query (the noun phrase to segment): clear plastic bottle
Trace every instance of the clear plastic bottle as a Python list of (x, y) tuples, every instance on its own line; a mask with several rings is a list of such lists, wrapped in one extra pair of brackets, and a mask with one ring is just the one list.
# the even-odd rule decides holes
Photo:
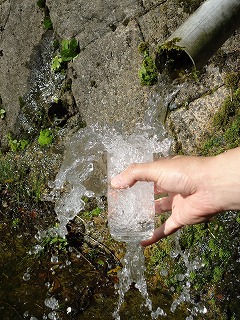
[(108, 178), (109, 182), (108, 195), (108, 221), (111, 235), (116, 241), (133, 242), (138, 242), (151, 237), (154, 230), (154, 187), (152, 182), (142, 182), (140, 181), (130, 188), (120, 190), (112, 189), (110, 183), (111, 178), (126, 168), (130, 163), (137, 162), (148, 162), (153, 160), (153, 154), (146, 151), (146, 145), (143, 148), (139, 147), (132, 147), (127, 150), (116, 151), (108, 154)]

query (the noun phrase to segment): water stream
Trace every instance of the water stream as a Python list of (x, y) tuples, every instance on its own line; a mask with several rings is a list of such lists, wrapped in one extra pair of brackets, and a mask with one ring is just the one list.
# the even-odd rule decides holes
[(154, 155), (161, 156), (169, 155), (171, 140), (167, 138), (162, 122), (173, 97), (179, 90), (179, 85), (175, 85), (162, 79), (159, 86), (158, 90), (151, 95), (149, 106), (146, 111), (143, 123), (137, 123), (130, 133), (124, 131), (124, 124), (113, 126), (96, 124), (80, 130), (67, 142), (64, 159), (59, 172), (53, 185), (53, 191), (56, 201), (55, 209), (60, 223), (59, 234), (64, 237), (66, 233), (66, 226), (84, 207), (83, 197), (94, 197), (98, 199), (101, 207), (101, 195), (106, 195), (108, 190), (109, 214), (109, 225), (111, 234), (115, 240), (127, 242), (125, 255), (122, 262), (123, 268), (118, 273), (119, 282), (116, 288), (119, 295), (119, 300), (113, 316), (116, 320), (120, 319), (120, 311), (126, 293), (133, 283), (145, 300), (145, 307), (150, 311), (152, 320), (166, 314), (160, 306), (153, 312), (152, 303), (148, 295), (146, 279), (144, 274), (146, 270), (143, 251), (139, 244), (140, 240), (150, 237), (154, 228), (154, 201), (153, 184), (147, 182), (138, 184), (133, 187), (123, 191), (115, 191), (108, 187), (110, 179), (125, 168), (131, 163), (152, 161)]

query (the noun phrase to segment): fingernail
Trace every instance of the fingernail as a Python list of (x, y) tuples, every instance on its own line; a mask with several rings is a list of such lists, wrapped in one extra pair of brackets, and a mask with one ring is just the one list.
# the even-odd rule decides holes
[(114, 176), (111, 181), (111, 187), (114, 188), (118, 189), (125, 188), (124, 184), (120, 176), (120, 174), (119, 174), (115, 176)]

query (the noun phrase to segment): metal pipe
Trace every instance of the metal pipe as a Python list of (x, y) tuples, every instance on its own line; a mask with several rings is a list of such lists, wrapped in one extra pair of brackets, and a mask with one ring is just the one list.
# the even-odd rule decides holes
[[(161, 50), (161, 45), (159, 46), (159, 50), (156, 56), (156, 65), (160, 71), (164, 69), (166, 64), (170, 63), (172, 69), (186, 69), (190, 67), (194, 67), (198, 69), (204, 66), (209, 59), (233, 33), (240, 25), (240, 0), (207, 0), (169, 37), (165, 43), (166, 47), (169, 42), (176, 40), (176, 47)], [(176, 49), (178, 46), (182, 48), (180, 51)]]

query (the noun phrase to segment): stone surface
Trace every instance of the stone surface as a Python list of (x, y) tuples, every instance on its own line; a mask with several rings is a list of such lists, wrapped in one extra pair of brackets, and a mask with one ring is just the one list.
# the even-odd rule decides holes
[(126, 23), (133, 17), (141, 14), (144, 9), (138, 0), (124, 0), (120, 1), (104, 0), (92, 0), (84, 1), (86, 0), (70, 1), (61, 0), (59, 1), (47, 0), (47, 4), (50, 10), (51, 19), (55, 30), (61, 38), (67, 38), (76, 37), (79, 41), (81, 47), (83, 48), (92, 42), (101, 37), (106, 33), (115, 29), (121, 22)]
[[(138, 78), (138, 71), (141, 65), (142, 58), (138, 51), (138, 44), (143, 40), (148, 42), (153, 54), (156, 45), (166, 39), (188, 16), (184, 5), (178, 0), (124, 0), (120, 2), (105, 0), (94, 0), (86, 1), (80, 0), (58, 1), (46, 0), (53, 24), (55, 34), (61, 39), (73, 37), (77, 38), (82, 49), (78, 57), (68, 65), (67, 75), (72, 81), (72, 99), (74, 106), (76, 100), (76, 108), (88, 124), (103, 121), (117, 123), (126, 122), (128, 128), (142, 119), (144, 111), (148, 103), (150, 93), (157, 88), (142, 87)], [(7, 111), (5, 120), (0, 119), (0, 140), (2, 145), (6, 144), (6, 136), (9, 131), (17, 133), (20, 125), (18, 121), (20, 109), (19, 102), (19, 97), (27, 97), (29, 104), (32, 96), (37, 109), (37, 104), (47, 109), (52, 99), (58, 98), (57, 94), (62, 90), (45, 92), (50, 88), (48, 81), (41, 87), (41, 77), (51, 78), (47, 68), (51, 59), (52, 51), (45, 60), (41, 58), (46, 54), (44, 49), (50, 48), (53, 41), (53, 36), (47, 34), (42, 25), (44, 15), (35, 1), (27, 0), (19, 4), (16, 0), (0, 0), (1, 31), (0, 54), (0, 95), (2, 99), (2, 107)], [(216, 111), (223, 98), (227, 94), (222, 75), (226, 72), (239, 70), (239, 48), (240, 34), (239, 29), (222, 47), (214, 56), (209, 63), (207, 68), (200, 73), (198, 82), (188, 79), (185, 85), (170, 106), (173, 110), (170, 114), (169, 121), (174, 123), (174, 129), (180, 142), (185, 145), (185, 150), (193, 150), (192, 143), (196, 145), (196, 135), (200, 140), (204, 135), (210, 119), (209, 114)], [(27, 131), (31, 129), (23, 118), (22, 123)], [(196, 131), (192, 122), (193, 114), (197, 120)], [(47, 99), (37, 99), (43, 93), (47, 95)], [(34, 119), (34, 111), (28, 119)]]
[(122, 25), (117, 28), (114, 32), (107, 33), (105, 36), (88, 46), (73, 63), (72, 72), (73, 83), (72, 88), (79, 110), (89, 125), (97, 121), (109, 123), (124, 121), (130, 125), (140, 119), (147, 101), (147, 96), (148, 89), (141, 86), (138, 77), (138, 69), (141, 64), (141, 57), (138, 51), (138, 45), (141, 40), (141, 34), (135, 21), (131, 21), (126, 27)]
[(191, 154), (195, 154), (197, 149), (200, 148), (203, 142), (206, 135), (210, 130), (211, 120), (214, 115), (218, 110), (220, 106), (229, 94), (229, 89), (228, 91), (225, 87), (221, 87), (213, 93), (199, 98), (190, 103), (187, 107), (183, 107), (171, 113), (168, 120), (168, 124), (170, 123), (174, 124), (174, 132), (177, 137), (177, 141), (181, 144), (183, 153), (191, 155)]
[(183, 12), (182, 8), (176, 6), (176, 3), (173, 1), (166, 1), (161, 5), (159, 5), (140, 17), (138, 19), (141, 30), (143, 34), (144, 40), (150, 44), (154, 49), (157, 44), (161, 43), (169, 37), (173, 31), (175, 31), (177, 28), (188, 16), (187, 14)]
[(19, 97), (24, 95), (28, 89), (28, 83), (29, 69), (28, 64), (34, 48), (41, 40), (43, 32), (42, 21), (43, 17), (42, 13), (36, 5), (36, 1), (28, 0), (21, 2), (14, 0), (10, 1), (5, 1), (1, 3), (0, 19), (1, 23), (1, 30), (0, 34), (1, 38), (0, 47), (1, 52), (0, 59), (0, 72), (1, 76), (0, 83), (0, 95), (2, 99), (3, 106), (6, 111), (6, 119), (2, 120), (0, 118), (0, 139), (3, 139), (5, 134), (9, 131), (14, 129), (14, 127), (19, 110)]

